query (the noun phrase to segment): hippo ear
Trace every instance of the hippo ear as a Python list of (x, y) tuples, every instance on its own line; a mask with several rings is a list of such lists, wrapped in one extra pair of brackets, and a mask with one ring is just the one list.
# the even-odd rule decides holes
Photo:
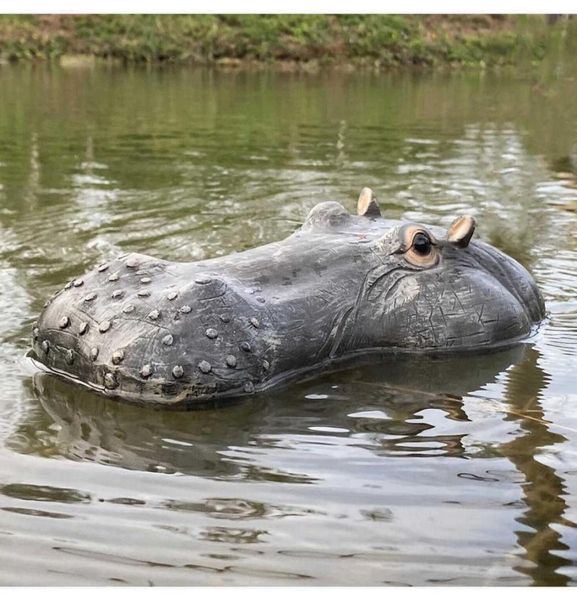
[(361, 216), (376, 217), (381, 216), (381, 213), (373, 191), (370, 188), (366, 187), (361, 190), (357, 205), (357, 214)]
[(462, 248), (467, 247), (475, 230), (476, 223), (473, 217), (469, 216), (460, 216), (453, 221), (447, 232), (447, 241), (456, 246)]

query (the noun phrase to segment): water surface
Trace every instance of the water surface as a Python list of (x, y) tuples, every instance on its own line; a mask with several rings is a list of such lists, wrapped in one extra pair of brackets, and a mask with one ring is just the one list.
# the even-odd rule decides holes
[[(182, 69), (0, 67), (0, 433), (0, 584), (265, 585), (575, 585), (577, 581), (577, 215), (577, 63), (558, 61), (540, 70), (493, 73), (418, 74), (222, 72)], [(373, 187), (387, 216), (446, 226), (460, 213), (476, 217), (479, 236), (514, 256), (533, 273), (545, 297), (550, 317), (533, 340), (510, 351), (448, 359), (400, 358), (336, 373), (216, 408), (183, 413), (156, 411), (115, 402), (38, 372), (26, 359), (31, 328), (46, 299), (67, 281), (95, 265), (131, 250), (181, 262), (212, 257), (283, 238), (295, 230), (316, 202), (336, 199), (352, 210), (361, 187)]]

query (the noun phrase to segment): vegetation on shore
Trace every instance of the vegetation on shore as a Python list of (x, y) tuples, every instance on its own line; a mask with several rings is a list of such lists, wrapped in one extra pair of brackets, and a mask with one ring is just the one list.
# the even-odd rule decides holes
[(83, 55), (126, 62), (220, 64), (240, 64), (248, 62), (284, 62), (310, 64), (364, 64), (380, 68), (407, 65), (476, 65), (487, 66), (513, 64), (521, 60), (539, 61), (563, 40), (577, 32), (577, 20), (561, 19), (552, 26), (543, 15), (524, 16), (504, 15), (0, 15), (0, 61), (57, 60), (69, 55)]

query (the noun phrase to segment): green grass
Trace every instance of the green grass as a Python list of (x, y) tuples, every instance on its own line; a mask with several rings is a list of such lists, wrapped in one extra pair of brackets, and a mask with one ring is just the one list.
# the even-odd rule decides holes
[(426, 16), (372, 15), (2, 15), (0, 19), (0, 57), (4, 60), (58, 60), (62, 55), (79, 54), (128, 62), (211, 63), (242, 61), (276, 62), (285, 61), (326, 64), (345, 63), (385, 67), (401, 65), (491, 65), (512, 64), (522, 59), (538, 61), (545, 57), (550, 48), (577, 30), (572, 21), (564, 20), (552, 26), (546, 25), (543, 16), (440, 15)]

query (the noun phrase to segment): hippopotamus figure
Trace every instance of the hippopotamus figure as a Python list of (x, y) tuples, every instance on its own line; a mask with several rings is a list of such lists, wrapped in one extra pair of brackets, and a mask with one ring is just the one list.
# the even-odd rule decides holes
[(362, 190), (355, 216), (335, 201), (315, 205), (301, 228), (284, 240), (228, 256), (189, 263), (174, 263), (140, 254), (130, 254), (104, 264), (68, 284), (48, 302), (33, 330), (33, 357), (49, 369), (108, 394), (136, 402), (185, 405), (250, 394), (321, 370), (334, 369), (357, 357), (392, 352), (459, 352), (508, 346), (530, 335), (534, 325), (544, 318), (545, 304), (531, 276), (519, 263), (491, 246), (471, 239), (476, 225), (471, 217), (458, 217), (448, 230), (383, 218), (371, 189)]

